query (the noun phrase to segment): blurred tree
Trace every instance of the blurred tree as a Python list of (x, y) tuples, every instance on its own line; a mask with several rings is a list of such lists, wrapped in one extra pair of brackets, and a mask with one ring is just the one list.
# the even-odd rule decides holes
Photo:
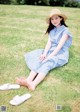
[(10, 0), (10, 4), (18, 5), (16, 4), (18, 4), (17, 0)]
[(14, 5), (18, 4), (25, 5), (23, 4), (32, 5), (41, 5), (46, 6), (47, 5), (54, 6), (58, 6), (71, 7), (80, 7), (80, 0), (0, 0), (0, 4), (16, 4)]
[[(50, 5), (53, 6), (63, 6), (64, 4), (64, 0), (49, 0)], [(66, 1), (67, 0), (65, 0), (65, 1)]]
[(49, 0), (50, 5), (53, 6), (61, 6), (74, 7), (80, 7), (80, 0)]
[(49, 0), (37, 0), (34, 2), (38, 5), (49, 5)]
[(10, 0), (0, 0), (0, 4), (10, 4)]

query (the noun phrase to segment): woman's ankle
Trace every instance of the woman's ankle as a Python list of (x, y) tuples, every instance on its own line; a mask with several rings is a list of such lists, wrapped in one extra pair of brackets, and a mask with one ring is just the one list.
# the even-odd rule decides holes
[(28, 89), (34, 91), (36, 87), (33, 82), (29, 82), (28, 85)]

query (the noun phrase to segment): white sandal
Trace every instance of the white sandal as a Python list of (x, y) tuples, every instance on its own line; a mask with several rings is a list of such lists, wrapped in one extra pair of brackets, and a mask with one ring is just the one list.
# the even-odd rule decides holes
[(13, 98), (9, 103), (12, 105), (16, 106), (19, 105), (30, 98), (31, 96), (31, 94), (25, 94), (21, 96), (18, 95)]
[(8, 90), (15, 89), (19, 89), (20, 87), (21, 86), (17, 84), (13, 84), (7, 83), (8, 84), (4, 84), (0, 86), (0, 90)]

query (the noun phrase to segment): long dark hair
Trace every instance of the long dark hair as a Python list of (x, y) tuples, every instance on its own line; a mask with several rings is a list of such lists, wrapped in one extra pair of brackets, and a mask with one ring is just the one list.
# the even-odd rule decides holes
[[(45, 34), (49, 33), (47, 34), (49, 34), (51, 30), (55, 28), (55, 27), (51, 22), (51, 17), (49, 20), (49, 24)], [(61, 24), (61, 25), (65, 25), (64, 26), (68, 27), (65, 23), (65, 22), (63, 17), (59, 16), (61, 19), (62, 17)]]

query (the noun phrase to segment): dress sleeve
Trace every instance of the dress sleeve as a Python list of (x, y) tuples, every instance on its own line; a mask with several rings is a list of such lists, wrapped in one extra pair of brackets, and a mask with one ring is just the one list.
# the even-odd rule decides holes
[(63, 31), (63, 35), (66, 34), (70, 37), (69, 38), (66, 43), (68, 47), (70, 47), (72, 43), (72, 35), (68, 28), (67, 29)]

